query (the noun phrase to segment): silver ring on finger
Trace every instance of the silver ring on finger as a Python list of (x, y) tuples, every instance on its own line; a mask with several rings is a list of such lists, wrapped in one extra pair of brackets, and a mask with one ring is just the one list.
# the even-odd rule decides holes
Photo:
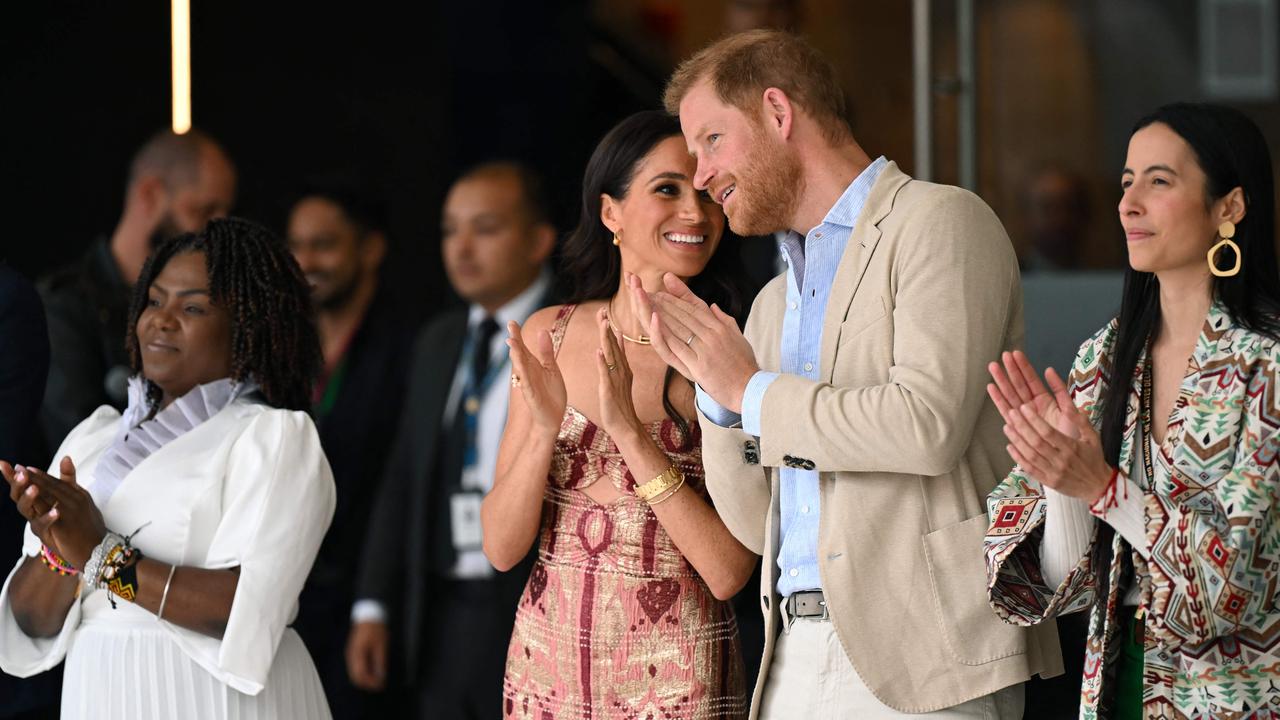
[(685, 342), (687, 346), (691, 346), (692, 343), (696, 335), (691, 333), (689, 337), (687, 338)]

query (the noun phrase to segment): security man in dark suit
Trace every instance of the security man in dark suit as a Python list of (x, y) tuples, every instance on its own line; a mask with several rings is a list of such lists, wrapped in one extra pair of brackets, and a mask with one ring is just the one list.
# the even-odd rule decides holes
[(383, 687), (390, 671), (413, 689), (418, 717), (442, 720), (500, 717), (505, 658), (516, 607), (528, 572), (496, 573), (481, 551), (480, 502), (492, 483), (498, 446), (506, 416), (510, 371), (503, 329), (509, 321), (523, 323), (530, 314), (551, 302), (552, 279), (545, 266), (556, 241), (538, 180), (524, 166), (508, 162), (480, 165), (457, 180), (448, 194), (443, 213), (443, 258), (450, 284), (468, 307), (441, 314), (421, 331), (413, 348), (408, 392), (363, 551), (347, 652), (348, 670), (355, 685), (372, 690)]

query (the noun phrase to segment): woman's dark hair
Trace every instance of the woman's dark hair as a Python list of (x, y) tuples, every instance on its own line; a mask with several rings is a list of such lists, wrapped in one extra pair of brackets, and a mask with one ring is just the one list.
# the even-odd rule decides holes
[[(1189, 144), (1206, 179), (1206, 208), (1238, 186), (1243, 191), (1246, 214), (1236, 226), (1234, 241), (1240, 248), (1241, 271), (1233, 277), (1214, 277), (1213, 292), (1236, 324), (1280, 340), (1280, 281), (1276, 253), (1274, 184), (1269, 150), (1259, 127), (1237, 110), (1210, 104), (1175, 103), (1161, 107), (1135, 124), (1132, 133), (1157, 123), (1166, 125)], [(1131, 382), (1140, 357), (1160, 325), (1159, 281), (1153, 273), (1139, 271), (1127, 269), (1108, 386), (1103, 398), (1102, 438), (1104, 454), (1110, 464), (1118, 465), (1126, 418)], [(1228, 251), (1222, 251), (1217, 261), (1225, 266), (1235, 262)]]
[[(584, 173), (581, 210), (578, 225), (565, 241), (561, 256), (561, 270), (568, 283), (568, 302), (573, 303), (608, 299), (619, 290), (622, 264), (618, 250), (612, 243), (613, 234), (601, 221), (602, 193), (620, 201), (627, 196), (639, 164), (662, 140), (682, 134), (678, 120), (662, 112), (643, 111), (627, 117), (606, 134), (594, 150)], [(710, 304), (715, 303), (729, 315), (740, 319), (743, 308), (743, 293), (739, 284), (744, 274), (733, 236), (726, 224), (720, 245), (702, 272), (689, 283), (691, 290)], [(676, 410), (670, 401), (669, 388), (675, 376), (674, 369), (668, 368), (664, 381), (663, 403), (666, 413), (678, 427), (683, 438), (689, 439), (688, 422)]]
[[(312, 383), (320, 371), (322, 358), (317, 332), (313, 323), (310, 290), (297, 264), (282, 242), (266, 228), (241, 218), (212, 219), (202, 232), (184, 234), (162, 243), (145, 263), (134, 288), (126, 341), (134, 374), (143, 372), (136, 325), (148, 302), (148, 290), (171, 258), (190, 251), (204, 254), (212, 301), (226, 309), (231, 319), (231, 378), (237, 381), (253, 378), (271, 406), (293, 410), (306, 410), (310, 408)], [(153, 412), (159, 405), (161, 389), (147, 380), (148, 396)]]

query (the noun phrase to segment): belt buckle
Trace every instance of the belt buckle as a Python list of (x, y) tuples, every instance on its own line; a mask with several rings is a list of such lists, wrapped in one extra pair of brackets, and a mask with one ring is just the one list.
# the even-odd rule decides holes
[[(809, 595), (815, 595), (819, 598), (817, 602), (822, 609), (820, 614), (810, 613), (801, 614), (794, 612), (790, 612), (793, 618), (799, 617), (804, 618), (815, 618), (820, 621), (828, 620), (830, 618), (829, 609), (824, 594), (820, 591), (807, 591), (802, 594)], [(797, 610), (800, 603), (799, 598), (800, 593), (796, 593), (788, 598), (792, 611)]]

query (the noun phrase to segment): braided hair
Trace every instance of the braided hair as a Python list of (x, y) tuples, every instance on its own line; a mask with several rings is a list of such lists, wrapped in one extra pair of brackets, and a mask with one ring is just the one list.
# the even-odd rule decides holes
[[(293, 410), (307, 410), (310, 406), (312, 385), (323, 363), (314, 321), (310, 290), (297, 263), (276, 235), (258, 224), (239, 218), (212, 219), (202, 232), (182, 234), (160, 245), (145, 263), (134, 287), (126, 343), (133, 373), (142, 373), (141, 353), (136, 326), (147, 304), (149, 288), (171, 258), (183, 253), (198, 252), (205, 256), (211, 300), (227, 310), (231, 324), (231, 379), (238, 381), (253, 379), (271, 406)], [(147, 380), (148, 401), (153, 412), (160, 406), (161, 389)]]

